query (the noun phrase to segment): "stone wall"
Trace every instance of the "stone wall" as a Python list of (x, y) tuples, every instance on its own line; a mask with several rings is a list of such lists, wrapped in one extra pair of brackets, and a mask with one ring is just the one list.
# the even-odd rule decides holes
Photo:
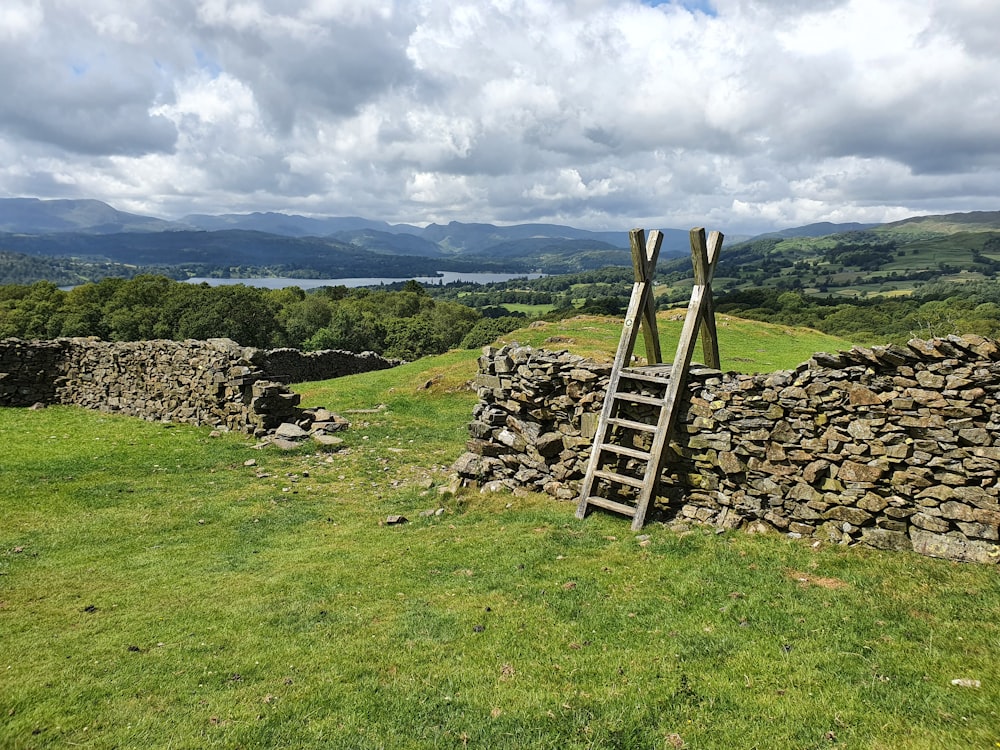
[(356, 353), (342, 350), (327, 350), (308, 352), (290, 348), (282, 348), (261, 352), (260, 365), (270, 378), (287, 383), (294, 383), (323, 380), (376, 370), (387, 369), (400, 364), (400, 360), (387, 359), (373, 352)]
[[(793, 535), (984, 563), (1000, 562), (1000, 506), (1000, 347), (995, 341), (970, 336), (911, 342), (906, 346), (859, 348), (835, 355), (821, 354), (794, 370), (752, 376), (693, 368), (678, 425), (666, 458), (653, 517), (676, 523), (702, 522), (730, 528), (746, 524), (762, 525)], [(480, 398), (470, 428), (469, 450), (455, 465), (465, 480), (543, 491), (566, 501), (577, 498), (611, 367), (572, 355), (512, 346), (483, 350), (476, 382)]]
[(327, 378), (392, 366), (392, 362), (370, 353), (323, 352), (296, 357), (283, 350), (266, 351), (242, 347), (228, 339), (177, 342), (166, 340), (109, 343), (91, 339), (76, 338), (46, 341), (0, 340), (0, 406), (29, 406), (36, 403), (76, 405), (158, 421), (213, 425), (253, 434), (264, 434), (284, 422), (300, 422), (299, 396), (288, 389), (284, 383)]

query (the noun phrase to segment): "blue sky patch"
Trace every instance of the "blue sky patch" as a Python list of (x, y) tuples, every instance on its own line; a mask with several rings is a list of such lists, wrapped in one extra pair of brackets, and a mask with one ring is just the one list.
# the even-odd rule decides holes
[(712, 17), (717, 16), (717, 12), (713, 5), (712, 0), (642, 0), (643, 4), (653, 7), (664, 5), (676, 5), (684, 8), (690, 11), (699, 12)]

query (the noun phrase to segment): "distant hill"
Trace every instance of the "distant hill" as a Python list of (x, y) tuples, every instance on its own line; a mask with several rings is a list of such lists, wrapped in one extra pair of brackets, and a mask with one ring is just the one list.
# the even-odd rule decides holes
[(333, 232), (330, 237), (349, 244), (356, 247), (379, 253), (413, 255), (429, 257), (442, 257), (446, 254), (439, 245), (429, 240), (413, 234), (403, 233), (394, 233), (367, 228)]
[[(278, 235), (299, 237), (312, 236), (326, 236), (338, 233), (365, 230), (392, 232), (395, 227), (383, 221), (377, 221), (356, 217), (337, 217), (315, 218), (274, 212), (256, 213), (246, 214), (231, 214), (215, 215), (193, 214), (183, 217), (182, 222), (189, 227), (209, 231), (237, 229), (265, 232)], [(398, 225), (397, 231), (410, 231), (419, 234), (420, 228), (407, 225)]]
[(767, 233), (757, 237), (780, 237), (784, 238), (799, 237), (817, 237), (846, 232), (867, 230), (880, 225), (876, 223), (841, 223), (820, 222), (811, 224)]
[(103, 234), (132, 231), (139, 232), (160, 232), (178, 228), (177, 224), (157, 218), (118, 211), (107, 204), (96, 200), (42, 200), (29, 198), (0, 199), (0, 232), (35, 234), (58, 232), (81, 232)]
[[(724, 248), (715, 276), (714, 287), (718, 293), (773, 289), (830, 296), (834, 300), (886, 295), (907, 295), (924, 285), (935, 282), (966, 283), (1000, 278), (1000, 212), (973, 212), (967, 213), (916, 217), (888, 224), (868, 225), (817, 224), (763, 235)], [(661, 264), (660, 271), (676, 288), (675, 295), (680, 296), (691, 273), (690, 262), (678, 260)]]
[(944, 234), (951, 234), (959, 232), (988, 231), (1000, 231), (1000, 211), (977, 211), (973, 212), (939, 215), (932, 215), (915, 217), (882, 225), (882, 229), (886, 230), (913, 231), (923, 231)]

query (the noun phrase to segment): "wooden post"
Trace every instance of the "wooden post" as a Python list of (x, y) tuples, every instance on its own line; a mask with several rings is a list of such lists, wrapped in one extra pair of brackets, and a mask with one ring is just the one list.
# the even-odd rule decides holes
[(690, 241), (695, 280), (695, 285), (704, 288), (702, 294), (703, 300), (699, 311), (703, 356), (707, 367), (720, 369), (720, 359), (713, 301), (711, 290), (711, 283), (723, 241), (723, 235), (717, 231), (710, 233), (707, 245), (704, 228), (695, 228), (690, 231)]

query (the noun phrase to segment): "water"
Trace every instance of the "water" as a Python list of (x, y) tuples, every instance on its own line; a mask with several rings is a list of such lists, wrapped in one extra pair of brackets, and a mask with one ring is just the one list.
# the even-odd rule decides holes
[[(340, 286), (351, 287), (374, 286), (404, 282), (408, 278), (366, 277), (330, 279), (306, 279), (271, 277), (238, 279), (194, 277), (186, 280), (192, 284), (206, 283), (211, 286), (235, 285), (239, 284), (268, 289), (277, 289), (295, 286), (305, 290), (328, 286)], [(529, 274), (469, 272), (454, 272), (442, 271), (440, 277), (414, 277), (416, 281), (426, 285), (442, 285), (457, 281), (483, 284), (495, 282), (501, 282), (517, 279), (536, 279), (546, 275), (538, 273)]]

